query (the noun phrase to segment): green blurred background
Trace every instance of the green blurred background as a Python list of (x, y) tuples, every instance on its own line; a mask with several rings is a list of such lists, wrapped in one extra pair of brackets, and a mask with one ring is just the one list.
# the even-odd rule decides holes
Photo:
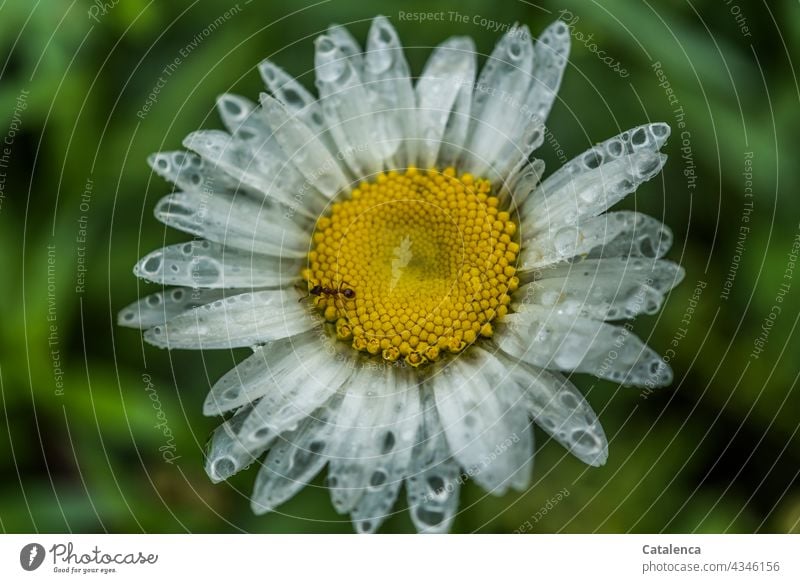
[[(635, 330), (662, 354), (673, 345), (674, 386), (650, 394), (577, 375), (574, 379), (597, 410), (610, 441), (609, 464), (599, 469), (587, 468), (538, 431), (534, 485), (524, 494), (494, 498), (468, 483), (453, 531), (512, 532), (529, 520), (535, 532), (797, 532), (800, 515), (797, 362), (800, 271), (784, 278), (793, 239), (800, 233), (800, 167), (795, 150), (800, 129), (797, 71), (791, 61), (800, 57), (800, 3), (703, 0), (652, 4), (635, 1), (532, 3), (509, 0), (435, 1), (221, 2), (89, 2), (9, 0), (0, 4), (0, 132), (4, 134), (0, 211), (0, 392), (3, 414), (0, 418), (0, 527), (3, 531), (140, 532), (351, 532), (349, 520), (334, 513), (320, 479), (273, 515), (253, 517), (248, 500), (255, 468), (213, 486), (203, 471), (202, 445), (220, 420), (200, 414), (206, 391), (244, 353), (163, 351), (142, 344), (140, 333), (115, 326), (117, 310), (156, 287), (136, 280), (130, 271), (136, 259), (156, 247), (187, 238), (156, 223), (151, 208), (172, 187), (152, 174), (144, 159), (153, 151), (178, 149), (183, 135), (200, 127), (221, 128), (213, 107), (216, 95), (231, 90), (255, 99), (262, 88), (255, 65), (267, 56), (312, 86), (313, 38), (332, 22), (347, 24), (363, 42), (372, 16), (380, 12), (392, 18), (406, 46), (413, 74), (419, 74), (431, 47), (453, 34), (474, 36), (479, 52), (488, 54), (500, 32), (490, 29), (521, 21), (536, 34), (560, 14), (571, 20), (574, 36), (570, 65), (548, 125), (568, 158), (593, 143), (651, 119), (673, 125), (665, 173), (622, 204), (659, 217), (674, 229), (676, 242), (668, 257), (685, 265), (688, 274), (658, 316), (639, 318)], [(169, 76), (148, 113), (138, 116), (164, 68), (194, 42), (195, 46)], [(174, 463), (164, 462), (158, 406), (174, 437)], [(401, 502), (382, 532), (407, 532), (413, 529)], [(780, 308), (759, 359), (750, 354), (774, 305)], [(400, 12), (445, 12), (445, 21), (420, 23), (400, 18)], [(539, 151), (553, 171), (562, 156), (550, 142)], [(629, 74), (623, 77), (591, 51), (593, 42)], [(746, 198), (745, 160), (752, 151), (753, 198)], [(679, 103), (670, 103), (654, 64), (658, 61)], [(540, 510), (564, 488), (569, 493), (542, 516)], [(233, 7), (227, 18), (208, 36), (201, 31)], [(682, 143), (677, 106), (683, 106), (686, 142)], [(777, 299), (781, 283), (791, 284), (780, 303)], [(737, 252), (742, 225), (750, 228)], [(731, 286), (728, 298), (722, 298), (726, 278)]]

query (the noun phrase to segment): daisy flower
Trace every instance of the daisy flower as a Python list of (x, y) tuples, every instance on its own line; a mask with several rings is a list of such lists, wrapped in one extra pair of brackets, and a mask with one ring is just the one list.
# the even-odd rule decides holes
[(644, 124), (597, 144), (542, 180), (545, 165), (533, 156), (548, 132), (544, 123), (553, 104), (568, 58), (570, 34), (564, 22), (554, 22), (534, 42), (526, 26), (515, 26), (500, 39), (479, 74), (473, 40), (454, 36), (435, 48), (419, 78), (413, 81), (396, 31), (385, 17), (373, 20), (364, 50), (344, 27), (332, 26), (314, 42), (317, 97), (269, 60), (258, 65), (267, 88), (258, 105), (232, 93), (219, 97), (218, 108), (227, 131), (202, 130), (185, 137), (187, 151), (161, 152), (148, 159), (155, 172), (179, 187), (156, 204), (155, 218), (196, 238), (149, 253), (135, 265), (135, 275), (168, 288), (128, 306), (120, 314), (120, 324), (143, 329), (147, 342), (170, 349), (252, 349), (252, 354), (212, 385), (203, 413), (228, 416), (208, 442), (206, 471), (216, 483), (258, 461), (251, 508), (257, 513), (270, 512), (293, 496), (327, 466), (327, 485), (336, 511), (349, 514), (357, 532), (374, 532), (392, 509), (403, 484), (414, 526), (421, 532), (448, 532), (457, 513), (460, 487), (467, 477), (494, 495), (529, 487), (534, 449), (532, 421), (582, 461), (596, 467), (607, 461), (607, 440), (592, 408), (564, 373), (588, 373), (623, 384), (653, 387), (671, 383), (669, 366), (625, 326), (609, 323), (655, 312), (684, 274), (680, 266), (662, 259), (673, 241), (668, 227), (637, 211), (605, 211), (661, 171), (667, 157), (660, 152), (671, 131), (665, 123)]

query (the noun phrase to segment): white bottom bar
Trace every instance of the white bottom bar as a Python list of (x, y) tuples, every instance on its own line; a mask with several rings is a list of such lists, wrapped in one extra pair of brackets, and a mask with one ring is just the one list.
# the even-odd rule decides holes
[(363, 536), (283, 535), (7, 535), (0, 537), (0, 581), (99, 579), (118, 582), (165, 581), (169, 577), (180, 577), (185, 581), (217, 580), (232, 583), (259, 580), (263, 581), (388, 582), (471, 582), (555, 580), (560, 581), (754, 581), (799, 581), (800, 537), (789, 535), (559, 535), (499, 536), (493, 535), (431, 536), (395, 535)]

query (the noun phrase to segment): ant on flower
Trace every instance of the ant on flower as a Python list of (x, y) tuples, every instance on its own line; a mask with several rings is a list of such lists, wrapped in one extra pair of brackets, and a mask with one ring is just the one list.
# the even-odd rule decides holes
[[(356, 298), (356, 293), (347, 282), (342, 281), (336, 289), (316, 283), (309, 291), (307, 295), (299, 299), (298, 301), (308, 298), (310, 294), (318, 297), (322, 296), (326, 296), (334, 298), (341, 296), (349, 300)], [(346, 283), (349, 286), (343, 288)]]

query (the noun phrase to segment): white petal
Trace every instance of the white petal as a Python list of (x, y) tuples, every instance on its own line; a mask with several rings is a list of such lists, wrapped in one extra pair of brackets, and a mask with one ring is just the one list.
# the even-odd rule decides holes
[[(237, 466), (238, 460), (246, 460), (249, 452), (260, 452), (273, 443), (280, 434), (294, 430), (338, 389), (350, 374), (347, 366), (320, 350), (320, 340), (311, 333), (296, 338), (296, 344), (290, 354), (272, 361), (269, 347), (265, 347), (257, 357), (265, 361), (269, 372), (268, 378), (262, 378), (268, 389), (255, 405), (245, 405), (235, 417), (236, 422), (224, 426), (224, 435), (220, 435), (213, 443), (219, 445), (217, 459), (223, 458), (227, 460), (208, 466), (221, 478), (224, 471), (219, 468), (221, 462), (226, 467)], [(239, 371), (250, 375), (247, 381), (252, 381), (252, 367), (244, 367)], [(248, 388), (242, 387), (242, 393), (246, 392)]]
[(398, 36), (394, 28), (386, 17), (378, 16), (373, 21), (369, 33), (365, 57), (364, 80), (372, 100), (373, 116), (376, 126), (375, 132), (384, 140), (376, 146), (382, 147), (384, 166), (388, 168), (402, 168), (416, 163), (416, 104), (408, 65)]
[(230, 419), (222, 424), (215, 430), (206, 446), (206, 453), (205, 470), (212, 481), (217, 483), (227, 479), (247, 466), (259, 456), (269, 446), (268, 442), (259, 443), (256, 447), (249, 447), (238, 437), (238, 431), (242, 423), (250, 413), (249, 407), (240, 411)]
[(505, 317), (495, 336), (495, 341), (499, 347), (512, 356), (539, 367), (565, 371), (584, 372), (625, 384), (645, 386), (661, 386), (669, 384), (672, 379), (672, 372), (668, 365), (651, 349), (624, 327), (617, 327), (592, 319), (558, 314), (555, 310), (534, 305), (528, 305), (523, 312), (511, 314)]
[[(256, 193), (255, 189), (251, 189), (198, 155), (192, 152), (184, 151), (158, 152), (149, 156), (147, 161), (154, 171), (164, 178), (187, 192), (210, 193), (224, 193), (233, 194), (238, 191), (242, 193)], [(258, 197), (264, 196), (259, 192)]]
[(338, 396), (334, 396), (323, 406), (302, 422), (298, 429), (280, 436), (271, 447), (259, 472), (255, 482), (251, 505), (254, 513), (259, 514), (269, 512), (290, 499), (318, 474), (328, 460), (324, 455), (336, 427), (335, 420), (341, 400)]
[(622, 211), (615, 213), (607, 213), (622, 224), (617, 235), (589, 253), (589, 257), (632, 257), (663, 258), (672, 246), (673, 238), (671, 229), (659, 221), (645, 214), (629, 211)]
[[(337, 161), (323, 143), (318, 139), (313, 131), (297, 118), (293, 117), (279, 101), (266, 94), (261, 94), (261, 101), (267, 118), (274, 132), (275, 136), (291, 162), (296, 166), (305, 178), (307, 184), (329, 198), (346, 189), (349, 183)], [(294, 196), (301, 196), (301, 202), (305, 204), (305, 200), (313, 196), (307, 187)]]
[(293, 221), (282, 214), (276, 209), (269, 209), (264, 205), (242, 195), (233, 196), (208, 193), (174, 193), (161, 199), (156, 205), (154, 212), (157, 219), (167, 225), (204, 239), (246, 251), (291, 258), (298, 258), (306, 255), (309, 243), (308, 234)]
[(522, 287), (520, 294), (524, 298), (514, 311), (523, 312), (531, 305), (548, 308), (558, 315), (586, 317), (601, 320), (629, 319), (641, 314), (654, 314), (658, 312), (666, 294), (683, 279), (684, 271), (679, 265), (663, 260), (602, 259), (585, 261), (539, 272), (539, 277), (533, 282)]
[(553, 225), (547, 230), (524, 241), (519, 257), (519, 270), (524, 271), (554, 264), (581, 255), (587, 254), (594, 248), (603, 246), (619, 235), (624, 225), (624, 220), (620, 220), (620, 213), (607, 213), (596, 217), (592, 217), (571, 225)]
[(342, 53), (351, 63), (360, 75), (364, 69), (364, 60), (361, 47), (355, 37), (351, 34), (347, 28), (341, 25), (334, 24), (329, 26), (327, 30), (327, 34)]
[[(224, 132), (216, 130), (199, 130), (191, 133), (184, 138), (183, 145), (201, 156), (231, 176), (257, 190), (267, 196), (289, 206), (295, 205), (295, 193), (303, 187), (303, 179), (294, 166), (287, 162), (286, 155), (273, 135), (264, 140), (256, 138), (252, 142), (235, 138)], [(312, 207), (313, 197), (306, 197), (306, 206), (312, 210), (298, 209), (298, 212), (311, 213), (322, 208), (321, 204)]]
[(576, 175), (567, 183), (551, 192), (546, 190), (545, 183), (525, 202), (537, 211), (522, 214), (521, 235), (525, 240), (565, 225), (575, 224), (590, 217), (597, 216), (630, 193), (635, 191), (640, 184), (651, 179), (658, 174), (666, 161), (666, 155), (647, 151), (642, 151), (621, 157), (587, 172)]
[(192, 287), (217, 288), (250, 288), (284, 286), (296, 280), (302, 261), (261, 255), (226, 247), (218, 243), (201, 240), (168, 246), (150, 253), (141, 259), (134, 267), (134, 274), (155, 283)]
[(477, 64), (474, 45), (470, 39), (469, 45), (472, 56), (466, 63), (466, 69), (457, 81), (460, 86), (449, 118), (446, 122), (444, 133), (441, 138), (441, 144), (438, 149), (437, 163), (439, 167), (458, 166), (466, 146), (473, 114), (471, 110), (477, 72)]
[(683, 273), (682, 267), (669, 261), (652, 258), (634, 258), (614, 257), (616, 258), (582, 259), (575, 262), (538, 270), (534, 274), (536, 280), (546, 280), (556, 278), (589, 278), (590, 282), (596, 278), (605, 277), (612, 278), (633, 277), (638, 278), (660, 292), (665, 293), (680, 283)]
[(639, 152), (657, 152), (664, 146), (671, 132), (670, 128), (666, 123), (658, 122), (638, 126), (624, 132), (599, 143), (568, 162), (549, 177), (542, 184), (542, 193), (554, 193), (576, 176), (590, 172), (603, 165), (618, 160), (624, 156)]
[(321, 108), (315, 97), (299, 82), (288, 74), (281, 68), (266, 59), (259, 64), (259, 70), (264, 81), (273, 96), (284, 106), (291, 116), (295, 117), (311, 130), (312, 134), (320, 135), (325, 129)]
[(460, 85), (450, 116), (447, 120), (438, 151), (437, 166), (441, 168), (450, 166), (457, 167), (465, 149), (471, 118), (471, 105), (477, 65), (474, 59), (469, 64), (469, 68), (459, 81)]
[[(328, 481), (333, 505), (340, 513), (353, 511), (355, 520), (381, 521), (384, 515), (372, 516), (387, 504), (391, 506), (402, 478), (397, 474), (404, 474), (419, 424), (419, 405), (415, 387), (410, 385), (409, 375), (403, 370), (389, 367), (384, 371), (358, 369), (349, 385), (337, 421), (336, 439), (327, 452), (330, 458)], [(358, 505), (372, 488), (378, 496), (367, 499), (363, 508)], [(357, 524), (361, 529), (372, 530), (373, 525)], [(392, 485), (387, 490), (383, 485)]]
[[(118, 313), (118, 325), (133, 328), (144, 329), (163, 324), (170, 319), (187, 311), (222, 298), (226, 290), (214, 289), (202, 289), (174, 288), (149, 295), (127, 306)], [(229, 294), (238, 292), (228, 290)], [(237, 293), (244, 293), (245, 290), (241, 290)]]
[(504, 179), (520, 160), (527, 160), (528, 156), (543, 140), (543, 123), (541, 119), (530, 116), (524, 106), (531, 80), (531, 68), (533, 63), (534, 51), (528, 28), (515, 26), (501, 38), (483, 69), (474, 92), (471, 112), (472, 120), (469, 140), (463, 156), (463, 167), (476, 175)]
[(388, 441), (384, 439), (380, 455), (368, 461), (371, 472), (364, 488), (364, 492), (351, 512), (351, 517), (356, 530), (363, 533), (374, 532), (388, 515), (392, 508), (404, 479), (409, 470), (413, 449), (416, 443), (417, 429), (421, 421), (421, 416), (418, 387), (412, 386), (408, 376), (401, 372), (394, 393), (387, 395), (387, 401), (384, 405), (385, 416), (382, 420), (385, 430), (391, 430), (394, 438), (390, 448)]
[[(347, 380), (352, 372), (341, 354), (336, 359), (336, 352), (328, 354), (317, 336), (312, 332), (298, 339), (289, 353), (272, 357), (272, 346), (267, 346), (260, 356), (266, 366), (253, 378), (243, 379), (240, 399), (244, 400), (260, 392), (264, 393), (242, 426), (240, 433), (246, 443), (256, 443), (268, 436), (276, 436), (287, 431), (295, 430), (300, 422), (331, 397)], [(259, 384), (267, 390), (257, 391)]]
[(255, 141), (262, 142), (270, 137), (271, 131), (268, 125), (259, 112), (256, 104), (243, 96), (227, 93), (217, 97), (217, 107), (224, 124), (231, 135), (245, 141)]
[(369, 95), (361, 77), (361, 69), (357, 63), (361, 62), (359, 49), (358, 60), (348, 57), (348, 51), (355, 50), (342, 43), (346, 36), (336, 35), (322, 35), (315, 40), (315, 64), (316, 82), (320, 95), (320, 102), (326, 123), (338, 149), (337, 155), (346, 162), (356, 177), (365, 177), (382, 170), (381, 157), (377, 150), (383, 136), (375, 137), (375, 126)]
[(458, 508), (460, 486), (462, 481), (458, 464), (450, 457), (451, 453), (436, 408), (435, 399), (428, 391), (423, 400), (423, 422), (419, 428), (417, 444), (413, 451), (406, 483), (408, 502), (412, 520), (419, 533), (445, 533), (449, 531)]
[(465, 37), (452, 37), (436, 47), (427, 62), (422, 75), (417, 82), (415, 89), (417, 104), (419, 146), (418, 153), (418, 161), (421, 168), (428, 168), (434, 166), (441, 154), (442, 160), (454, 158), (454, 151), (460, 151), (464, 144), (468, 127), (470, 101), (475, 77), (476, 65), (475, 48), (472, 39)]
[(524, 410), (508, 402), (507, 394), (497, 388), (504, 375), (503, 366), (486, 352), (472, 346), (470, 351), (461, 355), (433, 377), (433, 386), (437, 407), (453, 457), (458, 461), (472, 479), (492, 494), (501, 495), (510, 488), (523, 489), (527, 485), (532, 459), (532, 446), (530, 422)]
[[(497, 43), (481, 71), (472, 103), (473, 125), (472, 130), (478, 133), (471, 136), (473, 140), (485, 131), (479, 127), (480, 122), (491, 125), (494, 120), (500, 126), (511, 127), (503, 113), (507, 113), (514, 105), (513, 100), (524, 96), (531, 81), (530, 75), (534, 56), (534, 51), (528, 27), (514, 25)], [(507, 99), (504, 103), (501, 97)]]
[[(349, 374), (339, 352), (345, 348), (333, 344), (333, 339), (320, 339), (318, 330), (271, 342), (254, 349), (254, 353), (228, 372), (216, 382), (207, 396), (204, 406), (204, 415), (218, 415), (254, 402), (269, 392), (267, 400), (271, 406), (262, 408), (265, 415), (272, 409), (275, 420), (268, 422), (275, 428), (279, 427), (286, 415), (295, 415), (294, 411), (283, 411), (284, 400), (292, 401), (295, 408), (302, 408), (308, 413), (316, 407), (319, 401), (328, 397), (316, 397), (316, 392), (330, 393), (338, 389), (344, 382)], [(305, 400), (315, 401), (310, 410)]]
[(501, 448), (495, 448), (493, 454), (508, 457), (511, 465), (516, 466), (517, 470), (509, 475), (507, 485), (519, 491), (524, 491), (529, 485), (533, 469), (534, 455), (533, 431), (529, 429), (528, 418), (519, 411), (525, 402), (524, 387), (508, 381), (508, 365), (494, 354), (474, 345), (470, 350), (468, 362), (476, 375), (482, 378), (485, 385), (495, 392), (499, 403), (506, 410), (511, 422), (517, 427), (511, 438), (513, 445), (503, 442)]
[(510, 382), (522, 390), (523, 397), (519, 406), (525, 407), (538, 425), (583, 462), (593, 466), (603, 465), (608, 457), (608, 445), (606, 437), (594, 411), (574, 385), (560, 374), (547, 371), (509, 358), (501, 352), (495, 355), (505, 363), (508, 372)]
[(157, 326), (147, 331), (144, 336), (146, 341), (157, 346), (168, 348), (211, 349), (250, 346), (295, 335), (316, 326), (316, 320), (307, 310), (305, 305), (297, 301), (297, 294), (292, 290), (275, 290), (243, 294), (216, 301), (180, 315), (161, 326)]
[(467, 165), (471, 172), (479, 176), (486, 176), (495, 182), (503, 181), (514, 175), (519, 166), (527, 163), (533, 151), (540, 146), (544, 140), (544, 125), (539, 122), (520, 123), (514, 130), (504, 133), (495, 129), (490, 130), (494, 133), (494, 140), (487, 140), (486, 144), (491, 144), (494, 149), (485, 153), (486, 158), (482, 159), (481, 163), (476, 162)]
[(524, 241), (520, 254), (519, 270), (523, 271), (550, 265), (581, 255), (606, 258), (619, 257), (642, 257), (659, 258), (664, 256), (672, 245), (672, 233), (670, 229), (652, 217), (632, 211), (619, 211), (585, 219), (576, 224), (552, 228)]
[(498, 195), (502, 203), (507, 204), (513, 209), (518, 209), (531, 194), (536, 190), (545, 171), (545, 164), (543, 160), (537, 159), (530, 160), (526, 159), (520, 161), (514, 169), (512, 169), (507, 178), (502, 181), (500, 190)]
[(535, 47), (535, 55), (532, 75), (533, 79), (528, 100), (528, 110), (532, 116), (538, 117), (542, 122), (546, 121), (558, 91), (570, 51), (570, 31), (562, 21), (556, 21), (545, 29), (537, 41)]
[(593, 257), (644, 257), (659, 258), (664, 256), (671, 246), (673, 237), (670, 229), (658, 221), (646, 215), (631, 211), (618, 211), (584, 219), (575, 224), (562, 226), (554, 225), (549, 229), (529, 238), (523, 237), (523, 245), (520, 254), (520, 264), (518, 269), (522, 271), (551, 265), (581, 255), (587, 255)]

